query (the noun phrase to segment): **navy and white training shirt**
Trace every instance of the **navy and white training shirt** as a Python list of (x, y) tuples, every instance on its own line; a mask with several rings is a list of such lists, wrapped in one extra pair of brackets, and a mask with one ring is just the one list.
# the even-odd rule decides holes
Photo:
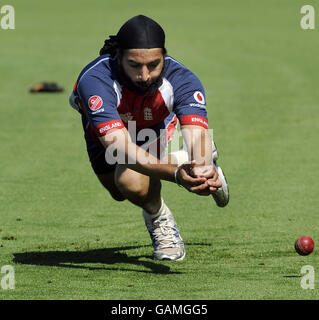
[(125, 87), (120, 85), (118, 77), (117, 66), (117, 60), (107, 54), (99, 57), (87, 65), (80, 74), (75, 84), (74, 89), (70, 97), (70, 104), (87, 118), (89, 125), (96, 136), (102, 136), (112, 131), (126, 127), (129, 121), (135, 121), (137, 130), (153, 127), (168, 118), (177, 118), (181, 125), (197, 125), (208, 129), (205, 93), (202, 84), (195, 74), (170, 56), (165, 56), (165, 61), (163, 81), (158, 90), (145, 96), (137, 94)]

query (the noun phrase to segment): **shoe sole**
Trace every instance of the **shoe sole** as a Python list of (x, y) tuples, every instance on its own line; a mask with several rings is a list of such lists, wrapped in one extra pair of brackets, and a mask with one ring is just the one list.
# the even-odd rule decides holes
[(186, 255), (186, 251), (185, 250), (183, 254), (180, 258), (176, 259), (172, 258), (168, 256), (165, 256), (161, 258), (156, 258), (156, 256), (153, 256), (154, 261), (155, 260), (166, 261), (180, 261), (184, 260), (184, 259)]
[(219, 176), (218, 178), (221, 182), (222, 183), (222, 187), (217, 190), (216, 193), (212, 194), (213, 197), (218, 207), (225, 207), (229, 202), (229, 190), (227, 181), (222, 169), (218, 166), (216, 162), (214, 162), (217, 172)]

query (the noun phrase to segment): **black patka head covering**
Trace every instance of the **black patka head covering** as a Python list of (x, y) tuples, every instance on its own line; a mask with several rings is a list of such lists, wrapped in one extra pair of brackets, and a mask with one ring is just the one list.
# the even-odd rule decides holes
[(110, 38), (105, 41), (105, 45), (100, 51), (100, 55), (108, 53), (114, 55), (117, 49), (142, 49), (161, 48), (165, 48), (165, 35), (164, 31), (160, 25), (155, 21), (143, 15), (139, 15), (132, 18), (122, 25), (116, 36), (110, 36)]
[(143, 15), (139, 15), (134, 17), (129, 20), (122, 26), (117, 34), (117, 38), (120, 48), (125, 49), (141, 49), (160, 48), (164, 48), (165, 42), (165, 34), (161, 26), (156, 22), (150, 18)]

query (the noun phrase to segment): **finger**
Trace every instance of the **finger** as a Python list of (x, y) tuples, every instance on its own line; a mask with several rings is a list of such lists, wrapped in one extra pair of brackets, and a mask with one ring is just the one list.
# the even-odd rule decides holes
[(194, 176), (203, 176), (207, 178), (213, 178), (215, 174), (215, 172), (211, 166), (200, 166), (202, 167), (197, 166), (193, 168), (192, 172)]
[(212, 194), (212, 193), (209, 188), (210, 187), (202, 185), (197, 187), (192, 187), (188, 188), (188, 192), (189, 191), (198, 195), (201, 195), (206, 196)]
[(180, 172), (181, 176), (182, 179), (192, 185), (199, 185), (204, 183), (208, 180), (204, 177), (196, 177), (196, 178), (189, 175), (188, 175), (186, 171), (182, 169)]
[(215, 180), (215, 181), (211, 179), (208, 179), (207, 182), (208, 185), (212, 187), (219, 188), (223, 185), (222, 184), (220, 180)]
[(212, 178), (214, 181), (217, 180), (219, 175), (218, 174), (216, 170), (215, 169), (214, 174)]
[(210, 194), (215, 193), (218, 189), (219, 188), (207, 186), (201, 185), (200, 186), (190, 187), (188, 190), (195, 193), (202, 192), (208, 192)]
[(208, 180), (204, 177), (201, 177), (195, 178), (188, 175), (182, 175), (182, 179), (188, 183), (192, 185), (199, 185), (204, 183)]
[(218, 179), (217, 181), (207, 181), (207, 183), (210, 187), (219, 188), (223, 185), (221, 183)]
[(193, 186), (189, 187), (189, 191), (194, 192), (198, 192), (206, 190), (209, 190), (210, 187), (209, 186), (207, 183), (203, 183), (203, 184), (197, 186)]
[(218, 178), (218, 174), (216, 170), (214, 168), (214, 171), (212, 177), (209, 178), (209, 180), (211, 180), (216, 181)]
[(201, 190), (197, 190), (193, 191), (189, 190), (189, 191), (199, 195), (208, 195), (206, 196), (214, 194), (218, 189), (211, 187), (209, 189)]

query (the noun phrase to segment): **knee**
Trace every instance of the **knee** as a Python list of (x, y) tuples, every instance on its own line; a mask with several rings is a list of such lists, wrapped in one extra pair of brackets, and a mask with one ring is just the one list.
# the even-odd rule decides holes
[(128, 179), (128, 178), (121, 175), (115, 179), (115, 184), (122, 194), (128, 198), (130, 198), (134, 197), (134, 199), (140, 203), (142, 203), (146, 201), (148, 194), (148, 189), (146, 186), (144, 181), (140, 181), (139, 179)]
[(161, 187), (161, 183), (159, 179), (154, 179), (136, 172), (132, 170), (119, 165), (115, 171), (114, 180), (115, 184), (117, 188), (122, 194), (126, 198), (137, 205), (142, 206), (148, 203), (151, 203), (155, 201), (159, 198)]

